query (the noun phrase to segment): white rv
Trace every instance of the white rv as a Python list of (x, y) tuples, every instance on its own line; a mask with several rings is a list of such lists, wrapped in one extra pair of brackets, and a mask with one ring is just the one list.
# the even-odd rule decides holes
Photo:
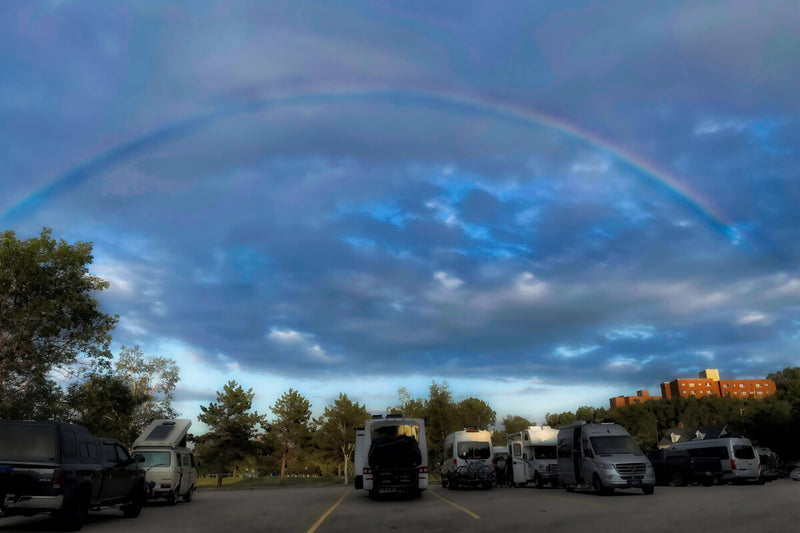
[(450, 434), (445, 438), (442, 468), (442, 487), (452, 489), (462, 486), (468, 486), (481, 487), (488, 490), (492, 489), (495, 479), (495, 472), (493, 462), (491, 435), (489, 431), (468, 428)]
[(405, 494), (415, 497), (420, 497), (423, 490), (428, 488), (428, 463), (425, 425), (422, 419), (404, 418), (400, 415), (389, 414), (384, 417), (378, 414), (365, 422), (365, 427), (356, 429), (355, 454), (354, 460), (355, 472), (354, 483), (357, 490), (362, 489), (368, 491), (369, 496), (374, 498), (382, 494)]
[(558, 430), (547, 426), (532, 426), (521, 432), (508, 435), (507, 440), (511, 450), (512, 470), (512, 486), (524, 486), (531, 481), (540, 489), (546, 484), (557, 487), (559, 482), (557, 454), (557, 446)]
[(693, 457), (715, 457), (720, 459), (723, 474), (720, 481), (727, 482), (750, 482), (763, 484), (764, 480), (760, 477), (761, 467), (759, 456), (750, 442), (746, 437), (730, 438), (705, 439), (674, 443), (671, 448), (685, 450)]
[(186, 502), (190, 502), (196, 489), (197, 467), (193, 454), (186, 446), (186, 438), (192, 421), (184, 419), (171, 420), (157, 419), (151, 423), (133, 444), (132, 453), (143, 457), (142, 467), (146, 475), (146, 489), (148, 498), (156, 499), (165, 498), (170, 505), (175, 505), (180, 497)]
[(645, 495), (654, 494), (655, 474), (650, 462), (630, 435), (622, 426), (611, 423), (589, 423), (580, 421), (560, 428), (558, 434), (557, 454), (560, 481), (568, 492), (581, 488), (591, 488), (603, 495), (613, 493), (615, 488), (640, 487)]

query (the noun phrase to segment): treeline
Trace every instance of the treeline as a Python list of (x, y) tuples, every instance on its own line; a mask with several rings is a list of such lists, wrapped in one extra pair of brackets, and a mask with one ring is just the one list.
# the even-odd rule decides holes
[(776, 395), (762, 399), (708, 396), (700, 398), (695, 397), (654, 400), (621, 408), (605, 408), (581, 407), (574, 411), (546, 415), (546, 424), (556, 427), (578, 420), (595, 420), (601, 422), (613, 422), (624, 426), (644, 449), (652, 448), (672, 429), (682, 426), (686, 428), (719, 424), (725, 425), (729, 434), (746, 436), (758, 445), (768, 447), (786, 459), (800, 459), (800, 367), (789, 367), (766, 376), (776, 382)]

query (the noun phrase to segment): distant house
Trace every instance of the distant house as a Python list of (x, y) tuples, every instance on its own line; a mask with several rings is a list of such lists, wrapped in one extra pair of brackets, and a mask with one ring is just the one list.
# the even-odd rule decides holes
[(689, 428), (680, 427), (669, 429), (658, 443), (658, 448), (666, 448), (677, 442), (681, 442), (729, 437), (730, 435), (725, 425), (715, 424), (717, 425), (700, 426)]

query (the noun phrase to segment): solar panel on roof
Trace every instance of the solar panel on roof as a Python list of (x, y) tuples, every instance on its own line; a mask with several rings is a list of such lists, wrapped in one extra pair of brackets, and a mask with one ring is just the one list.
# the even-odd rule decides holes
[(175, 426), (173, 425), (162, 425), (154, 428), (145, 440), (162, 440), (166, 438), (173, 430)]

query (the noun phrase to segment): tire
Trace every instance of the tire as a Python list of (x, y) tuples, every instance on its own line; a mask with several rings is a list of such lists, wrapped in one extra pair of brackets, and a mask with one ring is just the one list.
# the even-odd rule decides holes
[(534, 477), (534, 482), (536, 487), (540, 489), (544, 488), (544, 482), (542, 478), (537, 473)]
[(674, 471), (672, 474), (671, 479), (672, 484), (676, 487), (682, 487), (688, 485), (688, 480), (686, 476), (682, 472), (678, 471)]
[(177, 490), (176, 490), (169, 493), (166, 500), (167, 500), (167, 504), (170, 506), (175, 506), (177, 503), (178, 496), (177, 495)]
[(609, 488), (605, 487), (597, 474), (594, 474), (593, 478), (593, 482), (592, 484), (595, 491), (599, 494), (605, 496), (613, 494), (614, 490), (613, 488)]
[(485, 490), (491, 490), (493, 486), (493, 483), (491, 482), (487, 482), (483, 484), (482, 488)]
[(449, 484), (446, 476), (443, 476), (441, 480), (442, 489), (443, 488), (448, 488), (448, 486)]
[(192, 485), (189, 490), (183, 497), (184, 502), (188, 503), (192, 501), (193, 497), (193, 494), (195, 490), (195, 486), (193, 485)]
[(565, 483), (564, 486), (565, 491), (568, 492), (573, 492), (575, 489), (575, 487), (571, 485)]
[(82, 491), (73, 497), (66, 507), (54, 514), (55, 519), (59, 529), (66, 531), (79, 531), (83, 526), (87, 520), (90, 505), (88, 492)]
[(145, 496), (144, 487), (138, 484), (131, 496), (131, 503), (122, 507), (123, 515), (126, 518), (137, 518), (141, 512), (143, 505)]
[(650, 495), (654, 494), (655, 488), (655, 487), (651, 485), (652, 486), (643, 486), (642, 489), (644, 495)]
[(714, 479), (710, 477), (704, 477), (700, 479), (700, 484), (705, 487), (712, 486), (714, 483)]

